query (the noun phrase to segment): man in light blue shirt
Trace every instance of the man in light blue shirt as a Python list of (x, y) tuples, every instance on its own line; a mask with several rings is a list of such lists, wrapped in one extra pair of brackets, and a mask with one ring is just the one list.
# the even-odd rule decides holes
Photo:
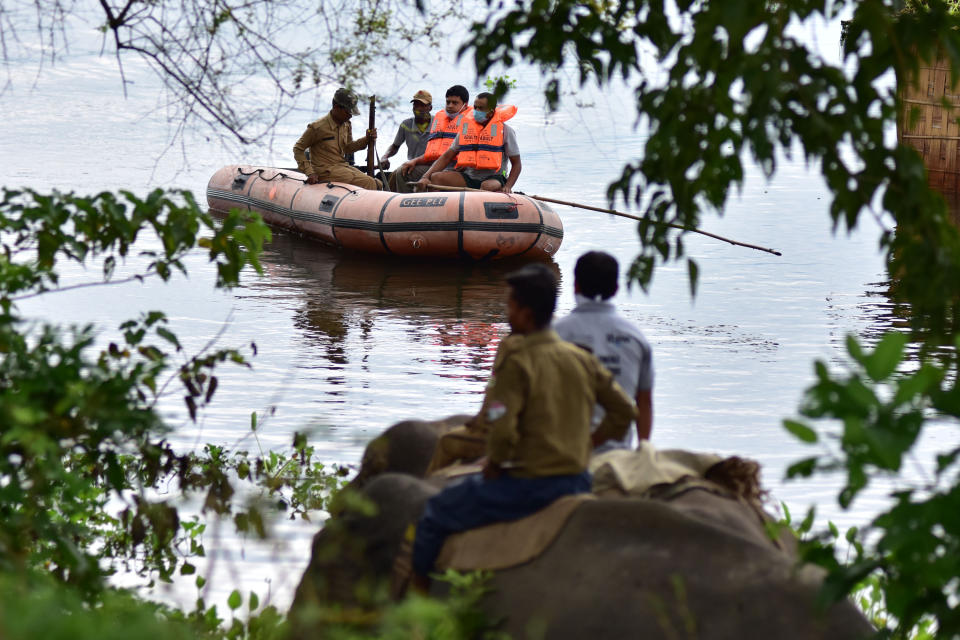
[[(563, 339), (572, 342), (593, 353), (611, 372), (621, 387), (635, 398), (637, 409), (636, 435), (631, 431), (620, 441), (593, 442), (599, 451), (621, 448), (635, 449), (638, 444), (636, 438), (649, 440), (652, 429), (653, 408), (652, 395), (654, 376), (651, 347), (640, 329), (620, 315), (610, 300), (618, 290), (618, 263), (614, 257), (604, 252), (592, 251), (580, 256), (575, 267), (575, 293), (577, 305), (570, 314), (554, 323), (554, 329)], [(593, 418), (594, 426), (598, 425), (604, 411), (598, 407)]]

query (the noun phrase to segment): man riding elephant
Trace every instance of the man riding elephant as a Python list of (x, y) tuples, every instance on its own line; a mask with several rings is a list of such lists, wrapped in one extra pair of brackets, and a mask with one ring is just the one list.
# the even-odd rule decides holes
[[(480, 417), (490, 428), (486, 478), (423, 477), (439, 436), (464, 417), (443, 421), (408, 421), (395, 425), (369, 444), (355, 486), (362, 497), (343, 503), (363, 506), (338, 510), (314, 539), (309, 567), (304, 573), (290, 611), (291, 640), (325, 637), (327, 624), (373, 619), (388, 595), (399, 597), (410, 574), (410, 524), (417, 521), (413, 565), (424, 575), (432, 569), (491, 570), (478, 608), (510, 637), (579, 640), (583, 638), (642, 638), (646, 640), (758, 638), (785, 640), (857, 640), (871, 637), (874, 631), (857, 609), (845, 600), (826, 609), (817, 603), (824, 573), (798, 564), (794, 546), (771, 535), (776, 523), (760, 508), (759, 465), (730, 457), (654, 450), (645, 442), (639, 451), (614, 450), (594, 457), (594, 493), (555, 497), (592, 488), (583, 473), (590, 450), (590, 417), (596, 400), (606, 407), (606, 417), (592, 438), (621, 437), (633, 415), (633, 402), (589, 354), (545, 331), (554, 306), (547, 291), (556, 285), (535, 266), (526, 272), (537, 285), (512, 278), (508, 312), (515, 337), (500, 351)], [(652, 467), (638, 474), (635, 458)], [(444, 585), (435, 585), (429, 594), (442, 596)]]
[(494, 522), (521, 518), (542, 508), (563, 495), (590, 492), (590, 475), (586, 471), (592, 447), (590, 425), (594, 406), (599, 403), (606, 411), (604, 420), (593, 435), (594, 440), (621, 439), (635, 416), (634, 404), (614, 380), (612, 375), (595, 357), (579, 347), (561, 340), (549, 327), (556, 304), (557, 283), (554, 274), (544, 264), (532, 264), (508, 276), (510, 291), (507, 303), (508, 318), (513, 334), (523, 336), (522, 342), (502, 359), (489, 384), (481, 417), (488, 427), (487, 460), (482, 477), (472, 475), (429, 500), (417, 527), (413, 553), (414, 585), (425, 589), (429, 583), (428, 575), (447, 535)]

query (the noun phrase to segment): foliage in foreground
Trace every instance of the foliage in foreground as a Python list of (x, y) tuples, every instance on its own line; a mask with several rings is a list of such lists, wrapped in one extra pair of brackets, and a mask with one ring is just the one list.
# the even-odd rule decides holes
[[(168, 279), (176, 272), (186, 273), (186, 256), (200, 248), (216, 266), (216, 287), (233, 287), (246, 265), (259, 269), (258, 255), (270, 232), (256, 216), (234, 212), (218, 224), (198, 207), (189, 193), (155, 191), (143, 199), (126, 192), (85, 197), (4, 189), (0, 207), (0, 479), (0, 572), (13, 575), (41, 570), (91, 596), (104, 590), (103, 578), (121, 565), (150, 579), (170, 580), (176, 573), (193, 574), (191, 559), (203, 555), (203, 525), (196, 515), (184, 517), (176, 499), (199, 494), (204, 512), (232, 520), (238, 532), (265, 536), (270, 517), (279, 511), (297, 518), (322, 509), (342, 480), (342, 471), (313, 460), (313, 449), (298, 435), (290, 453), (233, 451), (212, 444), (197, 452), (176, 452), (163, 438), (170, 429), (156, 409), (161, 398), (181, 396), (192, 420), (214, 400), (218, 384), (216, 368), (225, 363), (249, 367), (245, 350), (210, 346), (196, 354), (186, 354), (163, 313), (155, 310), (121, 324), (112, 340), (96, 333), (95, 328), (32, 323), (18, 315), (19, 300), (73, 288), (116, 282), (115, 271), (127, 260), (136, 272), (119, 280)], [(101, 277), (81, 284), (60, 285), (63, 263), (100, 267)], [(255, 414), (250, 428), (259, 428)]]
[[(930, 360), (913, 367), (904, 361), (906, 335), (890, 332), (872, 349), (864, 349), (854, 337), (848, 337), (847, 348), (851, 363), (845, 373), (831, 373), (823, 361), (816, 364), (817, 381), (807, 391), (801, 413), (808, 419), (831, 420), (818, 430), (803, 421), (786, 420), (784, 426), (803, 442), (820, 447), (820, 453), (793, 464), (787, 474), (794, 478), (829, 472), (846, 474), (846, 482), (839, 496), (841, 506), (848, 508), (873, 480), (901, 475), (928, 416), (936, 416), (940, 427), (960, 420), (960, 387), (952, 365)], [(882, 601), (890, 637), (907, 638), (916, 626), (934, 624), (939, 638), (960, 636), (960, 610), (958, 606), (960, 566), (960, 447), (938, 453), (933, 468), (926, 472), (924, 462), (914, 460), (917, 480), (901, 479), (891, 495), (891, 506), (865, 526), (848, 534), (851, 558), (839, 561), (835, 543), (826, 533), (807, 549), (803, 557), (831, 569), (823, 596), (831, 601), (861, 589), (865, 581)]]
[[(286, 619), (272, 606), (261, 607), (257, 594), (232, 593), (226, 603), (229, 619), (202, 598), (206, 580), (197, 573), (196, 560), (205, 556), (207, 519), (230, 520), (239, 536), (268, 537), (270, 521), (277, 516), (306, 519), (329, 508), (332, 497), (345, 483), (347, 469), (318, 462), (304, 435), (296, 435), (289, 451), (263, 451), (259, 445), (260, 422), (254, 412), (249, 426), (255, 451), (209, 444), (196, 451), (178, 452), (163, 439), (170, 429), (156, 410), (162, 397), (180, 395), (193, 421), (216, 399), (218, 365), (250, 366), (243, 350), (211, 347), (187, 356), (163, 313), (155, 310), (121, 324), (113, 341), (97, 334), (94, 327), (66, 327), (28, 322), (19, 315), (17, 301), (71, 288), (116, 282), (116, 270), (133, 266), (139, 270), (119, 280), (168, 279), (176, 272), (186, 273), (186, 256), (201, 247), (217, 268), (217, 287), (234, 286), (246, 265), (259, 269), (258, 255), (269, 233), (258, 217), (234, 212), (219, 224), (196, 207), (191, 194), (154, 192), (144, 199), (125, 192), (88, 197), (4, 190), (0, 211), (0, 516), (0, 637), (16, 640), (40, 637), (100, 640), (128, 637), (132, 628), (141, 639), (270, 640), (286, 636)], [(487, 628), (475, 605), (483, 593), (484, 576), (450, 574), (451, 598), (445, 603), (415, 598), (398, 605), (383, 602), (360, 626), (342, 621), (330, 629), (339, 638), (432, 638), (451, 640), (476, 637)], [(194, 610), (187, 612), (142, 600), (131, 593), (109, 587), (105, 578), (121, 568), (152, 582), (192, 576), (200, 594)], [(77, 285), (60, 286), (63, 262), (100, 266), (100, 278)], [(183, 514), (189, 497), (202, 506)], [(325, 619), (336, 619), (337, 611), (324, 611)]]
[[(579, 84), (624, 82), (634, 90), (637, 121), (646, 138), (641, 157), (627, 164), (607, 195), (635, 205), (645, 217), (638, 227), (642, 246), (630, 275), (646, 288), (658, 263), (685, 258), (683, 228), (698, 229), (705, 214), (722, 214), (732, 190), (741, 188), (750, 159), (769, 177), (775, 174), (780, 158), (801, 154), (822, 176), (831, 193), (828, 212), (836, 228), (854, 229), (867, 211), (881, 224), (880, 246), (888, 260), (890, 275), (899, 279), (898, 295), (912, 305), (914, 326), (944, 337), (956, 332), (960, 300), (960, 237), (947, 219), (944, 201), (927, 187), (923, 165), (914, 150), (884, 140), (901, 109), (890, 75), (902, 83), (915, 80), (920, 62), (933, 60), (939, 52), (960, 70), (960, 20), (939, 0), (930, 0), (927, 10), (904, 14), (894, 0), (749, 0), (732, 5), (721, 0), (667, 3), (657, 0), (629, 0), (613, 3), (583, 3), (576, 0), (519, 0), (499, 6), (489, 3), (490, 15), (475, 23), (461, 51), (472, 54), (479, 74), (523, 60), (540, 66), (547, 79), (546, 99), (554, 106), (576, 91), (563, 83), (571, 71)], [(828, 22), (852, 11), (841, 62), (833, 63), (806, 42), (800, 24), (819, 19)], [(693, 285), (700, 270), (695, 261), (687, 259)]]
[[(258, 610), (257, 598), (253, 593), (244, 607), (239, 594), (231, 596), (229, 621), (220, 617), (215, 607), (203, 608), (187, 613), (159, 604), (143, 600), (126, 591), (111, 589), (102, 590), (92, 599), (38, 572), (24, 575), (0, 574), (0, 635), (6, 640), (125, 640), (131, 637), (132, 629), (136, 637), (145, 640), (278, 640), (285, 637), (286, 628), (284, 619), (274, 607), (268, 606)], [(241, 617), (244, 608), (248, 616)]]
[[(86, 197), (4, 189), (0, 203), (0, 456), (0, 571), (17, 572), (45, 569), (60, 580), (93, 592), (102, 589), (102, 577), (118, 561), (139, 561), (140, 570), (167, 580), (179, 563), (176, 546), (185, 532), (177, 506), (156, 496), (161, 482), (170, 483), (182, 492), (206, 491), (205, 509), (230, 514), (233, 492), (228, 466), (215, 464), (212, 448), (203, 457), (177, 453), (163, 439), (170, 428), (160, 418), (156, 405), (163, 396), (181, 393), (192, 420), (213, 399), (217, 386), (216, 367), (224, 363), (249, 366), (241, 349), (209, 347), (198, 354), (186, 355), (162, 312), (153, 311), (121, 324), (113, 341), (96, 335), (94, 328), (33, 323), (21, 317), (16, 304), (23, 299), (96, 284), (116, 282), (115, 271), (126, 260), (137, 271), (121, 280), (168, 279), (176, 272), (186, 273), (186, 256), (201, 246), (217, 270), (216, 287), (232, 287), (246, 265), (259, 269), (258, 255), (270, 232), (260, 220), (235, 211), (219, 224), (198, 208), (190, 193), (153, 191), (144, 199), (127, 192)], [(100, 267), (100, 279), (60, 287), (62, 264)], [(123, 506), (116, 514), (105, 509), (110, 501)]]
[(401, 602), (394, 602), (385, 597), (361, 609), (345, 609), (338, 607), (320, 608), (298, 612), (301, 623), (309, 625), (311, 620), (322, 626), (323, 637), (333, 640), (406, 640), (413, 638), (428, 640), (509, 640), (509, 635), (495, 630), (497, 621), (491, 620), (481, 611), (480, 602), (489, 589), (490, 572), (479, 571), (466, 573), (448, 570), (444, 574), (436, 576), (436, 580), (447, 583), (449, 590), (444, 598), (440, 600), (411, 593)]
[[(227, 600), (228, 618), (219, 613), (216, 606), (207, 607), (200, 599), (195, 611), (187, 612), (144, 600), (124, 590), (104, 589), (95, 598), (83, 597), (74, 589), (37, 572), (27, 575), (0, 574), (0, 636), (7, 640), (126, 640), (136, 628), (136, 637), (145, 640), (280, 640), (287, 637), (289, 629), (285, 617), (272, 606), (260, 607), (259, 598), (252, 592), (246, 599), (236, 590)], [(495, 631), (479, 611), (478, 602), (485, 592), (488, 575), (481, 572), (462, 574), (450, 570), (442, 579), (450, 584), (450, 595), (443, 601), (414, 595), (399, 603), (385, 603), (367, 617), (349, 619), (335, 610), (316, 612), (325, 621), (323, 637), (335, 640), (407, 640), (414, 638), (429, 640), (509, 640), (509, 636)]]
[[(905, 640), (931, 640), (936, 637), (934, 621), (930, 615), (923, 615), (912, 624), (906, 623), (892, 615), (886, 601), (886, 590), (881, 575), (875, 572), (863, 577), (849, 588), (852, 600), (877, 631), (877, 637)], [(798, 541), (801, 558), (816, 560), (818, 557), (839, 565), (838, 558), (844, 558), (848, 563), (852, 554), (862, 558), (864, 547), (860, 541), (861, 531), (855, 527), (848, 529), (841, 540), (840, 530), (830, 521), (826, 530), (812, 534), (816, 513), (815, 509), (810, 509), (802, 521), (795, 524), (787, 504), (781, 504), (785, 517), (779, 522), (771, 525), (771, 535), (779, 535), (781, 527), (789, 528)], [(828, 584), (827, 588), (822, 594), (820, 605), (828, 605), (831, 599), (829, 592), (833, 587)]]

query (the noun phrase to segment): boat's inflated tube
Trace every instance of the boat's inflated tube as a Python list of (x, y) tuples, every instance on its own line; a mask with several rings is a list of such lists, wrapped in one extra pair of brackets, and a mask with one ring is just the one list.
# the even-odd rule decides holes
[(237, 208), (259, 212), (268, 224), (292, 230), (337, 246), (367, 252), (408, 256), (453, 258), (458, 257), (479, 260), (521, 256), (542, 259), (556, 254), (563, 237), (562, 223), (554, 210), (545, 204), (521, 195), (492, 192), (436, 192), (409, 194), (365, 190), (351, 185), (335, 182), (306, 185), (304, 175), (295, 171), (245, 165), (222, 167), (210, 180), (206, 191), (211, 211), (224, 212)]

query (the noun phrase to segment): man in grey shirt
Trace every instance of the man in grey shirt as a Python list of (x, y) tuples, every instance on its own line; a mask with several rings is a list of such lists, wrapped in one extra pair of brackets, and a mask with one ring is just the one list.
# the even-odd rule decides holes
[[(457, 154), (472, 147), (485, 146), (476, 144), (461, 146), (462, 132), (458, 134), (453, 143), (430, 167), (417, 184), (423, 189), (430, 183), (512, 193), (512, 189), (519, 177), (522, 167), (516, 135), (512, 128), (503, 122), (515, 113), (516, 107), (501, 107), (502, 111), (497, 109), (496, 100), (492, 94), (484, 92), (476, 97), (472, 116), (481, 130), (487, 131), (487, 124), (493, 118), (493, 123), (489, 125), (490, 132), (495, 133), (495, 126), (502, 127), (502, 150), (499, 166), (495, 168), (478, 168), (470, 166), (462, 167), (454, 171), (443, 170)], [(509, 175), (506, 170), (509, 163)], [(462, 164), (458, 157), (458, 165)]]
[[(553, 328), (563, 339), (574, 343), (591, 352), (609, 369), (621, 387), (634, 397), (637, 409), (636, 434), (628, 432), (622, 440), (595, 442), (597, 452), (615, 448), (636, 449), (639, 440), (649, 440), (652, 432), (654, 371), (651, 346), (639, 328), (618, 313), (611, 299), (618, 290), (618, 263), (614, 257), (604, 252), (591, 251), (582, 255), (576, 262), (574, 288), (577, 304), (569, 315), (554, 322)], [(604, 412), (598, 407), (594, 416), (594, 427), (598, 424)]]
[[(411, 100), (414, 116), (401, 122), (393, 142), (382, 157), (379, 165), (382, 170), (388, 169), (390, 165), (389, 158), (396, 154), (402, 145), (406, 144), (408, 160), (424, 155), (428, 139), (432, 105), (432, 97), (430, 93), (424, 90), (419, 90)], [(428, 167), (418, 168), (413, 169), (416, 173), (406, 176), (406, 180), (396, 171), (391, 174), (389, 180), (389, 186), (390, 190), (401, 192), (410, 192), (408, 182), (414, 182), (421, 177)]]

